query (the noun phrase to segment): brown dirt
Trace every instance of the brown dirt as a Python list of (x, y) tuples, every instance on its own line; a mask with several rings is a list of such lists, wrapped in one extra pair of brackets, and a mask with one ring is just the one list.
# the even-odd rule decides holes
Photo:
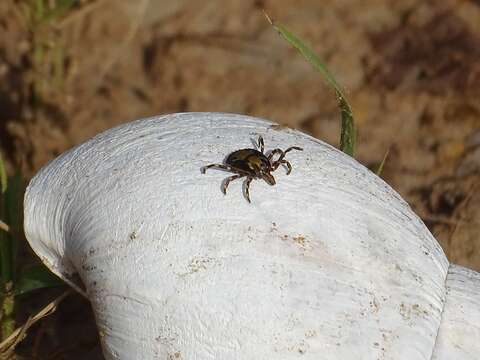
[[(471, 0), (419, 1), (408, 0), (288, 1), (211, 0), (207, 2), (102, 0), (87, 2), (54, 23), (35, 32), (28, 31), (17, 1), (0, 1), (0, 125), (1, 149), (8, 159), (9, 171), (19, 165), (28, 177), (48, 161), (70, 147), (114, 125), (149, 115), (182, 111), (221, 111), (250, 114), (303, 130), (334, 145), (338, 145), (339, 115), (333, 94), (305, 61), (273, 31), (261, 13), (262, 8), (308, 42), (327, 62), (339, 81), (347, 88), (359, 129), (357, 159), (372, 168), (379, 164), (387, 148), (391, 150), (382, 177), (410, 203), (436, 236), (451, 261), (480, 270), (480, 181), (480, 26), (480, 2)], [(77, 339), (64, 335), (79, 329), (84, 317), (77, 314), (91, 314), (87, 304), (79, 300), (54, 317), (41, 339), (58, 339), (53, 344), (43, 346), (45, 353), (73, 348), (55, 357), (37, 357), (61, 359), (93, 358), (92, 352), (100, 356), (91, 316), (86, 323), (90, 339)], [(33, 56), (33, 49), (43, 43), (46, 55), (39, 64)], [(23, 353), (31, 354), (33, 342), (28, 340), (22, 348)], [(35, 339), (41, 331), (36, 327), (29, 338)]]

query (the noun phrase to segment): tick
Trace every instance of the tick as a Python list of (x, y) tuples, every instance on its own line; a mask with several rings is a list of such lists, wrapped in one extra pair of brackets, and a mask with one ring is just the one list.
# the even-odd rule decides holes
[[(276, 185), (275, 179), (271, 173), (275, 171), (281, 165), (287, 166), (287, 175), (291, 174), (292, 167), (289, 161), (285, 160), (285, 156), (289, 151), (294, 150), (303, 151), (303, 149), (297, 146), (288, 147), (285, 151), (278, 148), (274, 149), (267, 156), (264, 152), (264, 141), (262, 136), (258, 137), (258, 147), (260, 151), (255, 149), (249, 148), (237, 150), (229, 154), (222, 164), (214, 164), (206, 165), (200, 169), (203, 174), (210, 168), (215, 168), (228, 171), (236, 174), (225, 179), (222, 184), (222, 192), (226, 195), (227, 188), (230, 182), (234, 180), (246, 177), (244, 189), (246, 201), (250, 202), (249, 186), (253, 179), (262, 179), (270, 185)], [(275, 155), (280, 155), (276, 160), (273, 159)]]

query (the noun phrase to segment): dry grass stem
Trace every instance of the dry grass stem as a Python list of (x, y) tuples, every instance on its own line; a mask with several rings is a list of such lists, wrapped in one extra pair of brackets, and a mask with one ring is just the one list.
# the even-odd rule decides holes
[(27, 330), (34, 324), (43, 318), (55, 312), (57, 307), (67, 296), (71, 295), (75, 291), (71, 290), (68, 290), (47, 305), (34, 316), (29, 318), (22, 326), (18, 328), (6, 339), (0, 344), (0, 359), (10, 359), (17, 344), (21, 342), (25, 338)]
[(6, 223), (1, 220), (0, 221), (0, 229), (5, 231), (8, 232), (9, 232), (10, 228), (9, 227)]

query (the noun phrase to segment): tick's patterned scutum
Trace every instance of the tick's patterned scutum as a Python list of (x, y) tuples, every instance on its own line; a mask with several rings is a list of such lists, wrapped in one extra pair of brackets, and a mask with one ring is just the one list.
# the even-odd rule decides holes
[(243, 149), (232, 152), (227, 158), (225, 162), (233, 167), (249, 172), (253, 171), (258, 174), (262, 168), (267, 168), (270, 164), (269, 159), (262, 153), (254, 149)]

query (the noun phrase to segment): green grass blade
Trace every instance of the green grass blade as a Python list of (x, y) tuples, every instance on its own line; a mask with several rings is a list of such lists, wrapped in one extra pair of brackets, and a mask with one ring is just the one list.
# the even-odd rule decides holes
[(14, 271), (13, 267), (14, 265), (12, 259), (13, 247), (11, 235), (12, 234), (1, 231), (0, 234), (0, 274), (1, 280), (3, 285), (13, 280), (13, 275)]
[[(11, 234), (4, 231), (0, 231), (0, 274), (2, 289), (3, 290), (6, 284), (12, 280), (13, 274), (13, 266), (11, 256), (12, 251)], [(0, 195), (0, 218), (5, 220), (8, 225), (7, 211), (8, 207), (7, 200), (8, 184), (8, 179), (2, 186), (2, 192)], [(4, 167), (2, 163), (0, 167)]]
[(288, 42), (300, 52), (303, 56), (316, 70), (322, 74), (328, 85), (330, 85), (335, 91), (339, 103), (339, 107), (341, 111), (341, 125), (340, 148), (342, 151), (353, 157), (355, 149), (356, 138), (356, 134), (353, 115), (351, 108), (342, 89), (324, 63), (316, 54), (297, 37), (280, 24), (274, 22), (265, 14), (267, 19), (277, 32)]
[(384, 166), (385, 163), (389, 154), (390, 150), (390, 148), (388, 148), (382, 160), (375, 173), (376, 173), (376, 175), (380, 176), (383, 170)]
[(42, 264), (38, 264), (30, 267), (26, 269), (19, 274), (17, 283), (15, 287), (15, 292), (14, 292), (16, 296), (24, 294), (37, 289), (52, 287), (56, 287), (61, 286), (66, 284)]
[[(0, 327), (2, 340), (6, 338), (11, 334), (15, 327), (15, 303), (12, 291), (14, 286), (14, 282), (16, 245), (15, 239), (12, 234), (10, 226), (9, 232), (4, 231), (0, 231), (0, 268), (1, 286), (0, 290), (1, 302)], [(16, 211), (15, 207), (11, 208), (11, 195), (15, 188), (10, 188), (9, 184), (9, 180), (6, 175), (5, 167), (2, 159), (0, 157), (0, 175), (1, 187), (0, 202), (0, 218), (9, 222), (11, 211)]]
[[(8, 280), (9, 274), (10, 263), (8, 258), (9, 250), (9, 244), (8, 235), (6, 231), (0, 231), (0, 277), (2, 285)], [(8, 181), (4, 164), (2, 157), (0, 153), (0, 214), (0, 219), (6, 220), (6, 215), (5, 194), (7, 190), (8, 186)], [(10, 227), (2, 221), (2, 223), (6, 225), (7, 229)], [(5, 230), (4, 225), (1, 229)]]
[(337, 97), (339, 102), (339, 106), (341, 110), (341, 126), (340, 145), (340, 149), (344, 152), (354, 158), (355, 149), (356, 145), (356, 130), (353, 115), (350, 107), (346, 99), (337, 93)]
[(297, 37), (280, 24), (271, 22), (272, 25), (276, 31), (280, 33), (280, 35), (298, 50), (311, 64), (318, 71), (323, 75), (328, 84), (334, 88), (342, 97), (344, 97), (343, 92), (341, 88), (336, 81), (331, 73), (318, 56)]
[(7, 283), (7, 288), (2, 298), (1, 311), (2, 315), (1, 320), (1, 333), (2, 341), (6, 339), (13, 332), (15, 328), (15, 318), (14, 314), (15, 310), (15, 301), (14, 296), (12, 292), (7, 289), (11, 287), (11, 283)]
[(1, 153), (0, 154), (0, 186), (1, 194), (3, 194), (6, 192), (8, 183), (8, 180), (6, 172), (5, 167)]
[(17, 171), (14, 176), (9, 177), (8, 182), (8, 189), (5, 195), (5, 203), (6, 207), (5, 212), (5, 219), (9, 226), (10, 230), (8, 235), (10, 244), (11, 279), (15, 281), (15, 274), (17, 267), (17, 258), (19, 242), (23, 235), (22, 222), (23, 224), (23, 206), (22, 202), (23, 198), (24, 186), (23, 179), (20, 171)]

